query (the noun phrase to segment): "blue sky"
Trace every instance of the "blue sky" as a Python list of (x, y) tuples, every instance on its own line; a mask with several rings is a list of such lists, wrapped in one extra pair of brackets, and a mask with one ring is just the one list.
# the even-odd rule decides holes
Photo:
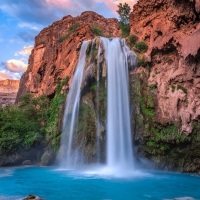
[(27, 68), (28, 58), (32, 49), (34, 45), (34, 37), (45, 27), (51, 25), (55, 21), (60, 19), (64, 16), (69, 15), (76, 16), (80, 15), (84, 11), (89, 10), (94, 11), (106, 17), (117, 17), (116, 13), (117, 5), (118, 3), (123, 2), (121, 3), (127, 2), (131, 7), (138, 0), (1, 0), (0, 5), (0, 80), (9, 79), (20, 79), (21, 75), (25, 72)]

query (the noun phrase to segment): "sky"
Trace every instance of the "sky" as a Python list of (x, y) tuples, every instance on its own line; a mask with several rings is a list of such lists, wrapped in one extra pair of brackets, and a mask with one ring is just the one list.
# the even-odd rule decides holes
[(103, 16), (107, 18), (114, 17), (118, 17), (116, 12), (118, 3), (128, 3), (131, 7), (135, 4), (137, 0), (0, 0), (0, 80), (11, 79), (20, 79), (21, 75), (26, 71), (29, 56), (34, 45), (34, 39), (37, 34), (45, 27), (51, 25), (54, 21), (59, 20), (68, 15), (76, 16), (80, 15), (83, 11), (94, 11)]

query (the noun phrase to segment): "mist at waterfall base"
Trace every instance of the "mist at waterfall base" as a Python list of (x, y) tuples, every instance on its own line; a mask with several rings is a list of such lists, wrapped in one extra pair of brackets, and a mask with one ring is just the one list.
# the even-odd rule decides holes
[[(67, 99), (64, 116), (60, 153), (60, 167), (66, 169), (81, 169), (86, 168), (87, 173), (101, 174), (105, 174), (119, 176), (129, 176), (138, 173), (134, 167), (133, 153), (131, 131), (130, 103), (129, 102), (129, 77), (128, 73), (130, 66), (135, 67), (137, 60), (135, 53), (131, 51), (126, 45), (125, 40), (117, 38), (111, 39), (100, 37), (99, 40), (97, 58), (97, 92), (99, 86), (100, 72), (100, 54), (102, 46), (104, 50), (104, 59), (106, 60), (107, 74), (107, 111), (106, 150), (106, 164), (100, 163), (99, 137), (99, 114), (98, 104), (96, 113), (97, 117), (96, 130), (97, 130), (96, 137), (96, 162), (89, 165), (84, 163), (84, 155), (80, 150), (78, 145), (73, 149), (73, 139), (75, 132), (75, 128), (78, 123), (78, 121), (81, 93), (81, 86), (83, 83), (83, 76), (86, 63), (86, 52), (89, 41), (85, 41), (82, 45), (78, 62), (69, 93)], [(95, 45), (93, 40), (92, 47)], [(95, 95), (99, 96), (98, 91)]]

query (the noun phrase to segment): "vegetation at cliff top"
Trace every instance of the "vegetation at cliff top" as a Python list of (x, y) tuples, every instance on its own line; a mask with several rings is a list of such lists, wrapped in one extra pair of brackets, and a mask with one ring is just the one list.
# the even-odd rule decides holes
[(104, 36), (104, 34), (101, 28), (97, 26), (92, 25), (94, 26), (91, 27), (93, 32), (96, 36)]
[(3, 108), (0, 104), (0, 154), (9, 154), (15, 152), (19, 150), (26, 150), (34, 146), (43, 146), (45, 143), (48, 144), (55, 149), (58, 145), (59, 137), (59, 127), (60, 110), (66, 98), (66, 94), (60, 94), (62, 86), (68, 84), (68, 77), (58, 84), (56, 92), (56, 97), (50, 101), (48, 97), (43, 95), (39, 97), (35, 97), (31, 94), (26, 94), (21, 97), (21, 101), (18, 106), (14, 105), (8, 105)]
[(67, 39), (72, 33), (76, 31), (79, 26), (79, 25), (78, 21), (77, 23), (75, 23), (69, 28), (69, 32), (65, 35), (60, 37), (60, 38), (56, 41), (60, 43)]
[(121, 36), (125, 38), (126, 37), (130, 34), (129, 16), (130, 14), (131, 9), (129, 5), (126, 3), (122, 4), (121, 2), (118, 6), (118, 8), (117, 12), (119, 15), (119, 23), (121, 31)]

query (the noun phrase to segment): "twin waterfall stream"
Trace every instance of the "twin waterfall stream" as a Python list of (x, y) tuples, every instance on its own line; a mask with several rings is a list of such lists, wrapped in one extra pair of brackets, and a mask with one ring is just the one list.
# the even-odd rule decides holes
[[(132, 144), (130, 108), (129, 95), (129, 69), (133, 69), (137, 64), (137, 59), (135, 53), (131, 51), (126, 45), (125, 40), (117, 38), (110, 39), (99, 37), (91, 41), (85, 41), (82, 45), (77, 66), (74, 74), (73, 79), (67, 99), (64, 115), (60, 149), (59, 154), (59, 159), (60, 167), (66, 169), (78, 169), (89, 164), (98, 165), (103, 165), (106, 173), (113, 174), (121, 173), (134, 170), (134, 161)], [(85, 101), (91, 108), (95, 107), (95, 119), (96, 133), (93, 140), (94, 146), (95, 148), (91, 150), (91, 157), (89, 161), (85, 158), (88, 151), (84, 146), (87, 141), (86, 136), (82, 136), (84, 139), (78, 139), (80, 134), (78, 133), (79, 129), (80, 102), (85, 90), (85, 83), (88, 76), (89, 78), (89, 84), (95, 84), (95, 99), (97, 99), (94, 104), (90, 103), (89, 100)], [(105, 120), (103, 121), (100, 113), (102, 104), (98, 99), (102, 98), (102, 94), (99, 92), (101, 84), (103, 83), (106, 90), (106, 109)], [(105, 127), (105, 134), (102, 133), (102, 127)], [(104, 82), (102, 81), (104, 76)]]

